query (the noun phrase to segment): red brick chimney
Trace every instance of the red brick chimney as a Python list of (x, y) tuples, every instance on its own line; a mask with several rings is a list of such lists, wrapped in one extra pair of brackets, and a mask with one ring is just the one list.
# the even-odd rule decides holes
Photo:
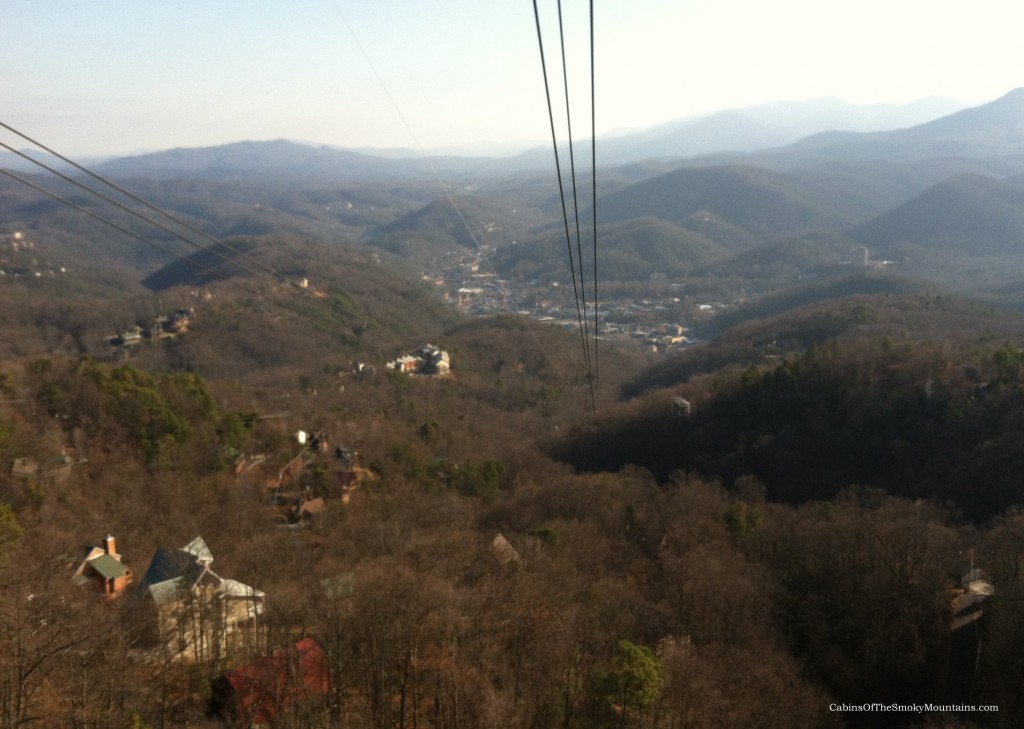
[(120, 555), (117, 554), (116, 549), (116, 541), (114, 536), (108, 534), (104, 539), (104, 549), (105, 553), (120, 561)]

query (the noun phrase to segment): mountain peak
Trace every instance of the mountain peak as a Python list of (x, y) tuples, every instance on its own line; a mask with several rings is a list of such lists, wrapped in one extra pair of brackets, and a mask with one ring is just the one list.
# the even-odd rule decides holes
[(1018, 88), (993, 101), (967, 109), (916, 127), (913, 131), (923, 130), (929, 133), (946, 133), (959, 135), (969, 132), (974, 140), (979, 141), (997, 141), (1019, 144), (1024, 144), (1024, 88)]

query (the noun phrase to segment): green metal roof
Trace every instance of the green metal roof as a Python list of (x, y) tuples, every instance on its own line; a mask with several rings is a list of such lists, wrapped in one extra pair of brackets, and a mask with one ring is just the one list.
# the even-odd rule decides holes
[(184, 578), (178, 577), (151, 585), (147, 588), (155, 603), (159, 606), (175, 602), (180, 599), (185, 595), (188, 588)]
[(121, 562), (108, 554), (102, 554), (89, 561), (89, 565), (104, 578), (109, 580), (124, 576), (127, 571), (127, 567)]

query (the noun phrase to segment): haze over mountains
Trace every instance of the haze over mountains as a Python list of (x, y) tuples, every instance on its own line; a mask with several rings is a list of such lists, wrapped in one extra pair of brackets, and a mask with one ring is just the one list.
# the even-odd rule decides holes
[[(688, 284), (700, 290), (726, 273), (731, 261), (753, 277), (746, 288), (765, 291), (811, 276), (836, 276), (867, 247), (873, 260), (890, 260), (898, 274), (989, 293), (992, 284), (1008, 285), (1022, 268), (1017, 175), (1024, 175), (1024, 88), (990, 103), (962, 110), (958, 103), (934, 98), (902, 107), (860, 107), (829, 99), (801, 104), (779, 103), (676, 121), (656, 128), (599, 141), (598, 216), (607, 233), (602, 252), (609, 280), (644, 280), (652, 273), (697, 277)], [(423, 266), (450, 255), (475, 254), (477, 244), (490, 248), (497, 273), (523, 280), (565, 279), (564, 247), (558, 244), (560, 211), (549, 149), (506, 158), (385, 157), (279, 140), (270, 142), (240, 142), (213, 148), (179, 149), (113, 160), (95, 166), (100, 173), (127, 180), (191, 217), (213, 236), (265, 235), (275, 231), (344, 237), (390, 250)], [(824, 129), (782, 146), (741, 151)], [(24, 208), (27, 221), (56, 203)], [(877, 126), (909, 123), (907, 127), (877, 131)], [(590, 209), (581, 209), (581, 220), (590, 220)], [(930, 120), (950, 107), (958, 110)]]
[[(829, 130), (873, 131), (905, 128), (965, 108), (962, 103), (945, 99), (928, 99), (903, 106), (879, 105), (860, 106), (834, 99), (770, 104), (673, 121), (654, 128), (600, 140), (600, 164), (623, 164), (655, 158), (687, 157), (718, 152), (745, 152), (792, 143), (805, 136)], [(266, 144), (260, 152), (249, 142), (219, 148), (168, 151), (117, 160), (103, 166), (110, 174), (161, 175), (189, 171), (221, 176), (258, 169), (285, 174), (297, 172), (315, 176), (388, 176), (431, 173), (435, 168), (443, 172), (488, 174), (534, 168), (547, 168), (551, 163), (551, 149), (541, 147), (495, 161), (491, 158), (468, 158), (452, 155), (439, 158), (411, 153), (398, 157), (394, 154), (376, 155), (321, 146), (318, 151), (289, 148), (280, 141)]]
[[(779, 102), (677, 119), (648, 129), (600, 137), (600, 164), (620, 164), (658, 157), (682, 157), (726, 151), (746, 152), (788, 144), (806, 136), (829, 130), (864, 132), (898, 129), (928, 121), (964, 108), (965, 104), (951, 99), (929, 98), (903, 105), (858, 105), (831, 98), (802, 102)], [(107, 161), (106, 170), (112, 174), (166, 175), (180, 173), (228, 175), (258, 168), (283, 173), (300, 170), (311, 176), (356, 176), (425, 171), (420, 158), (437, 156), (429, 150), (422, 154), (412, 149), (354, 150), (300, 142), (293, 148), (280, 141), (264, 143), (243, 142), (211, 148), (176, 149), (129, 156)], [(535, 166), (546, 167), (550, 164), (550, 150), (543, 146), (516, 154), (494, 147), (495, 152), (485, 153), (487, 145), (478, 145), (478, 155), (444, 154), (441, 168), (489, 169), (483, 159), (464, 167), (458, 157), (502, 157), (506, 169)], [(0, 163), (11, 169), (29, 169), (28, 163), (7, 152), (0, 152)], [(86, 164), (101, 160), (78, 160)], [(399, 159), (401, 164), (388, 164)]]

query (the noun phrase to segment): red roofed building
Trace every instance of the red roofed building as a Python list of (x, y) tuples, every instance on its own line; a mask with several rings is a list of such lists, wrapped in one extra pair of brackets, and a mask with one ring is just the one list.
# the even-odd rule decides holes
[(252, 663), (227, 672), (211, 682), (210, 711), (214, 714), (223, 712), (231, 716), (240, 727), (255, 727), (270, 723), (278, 714), (289, 712), (297, 705), (314, 701), (327, 695), (329, 686), (326, 660), (320, 645), (313, 638), (306, 638), (288, 648), (275, 651), (272, 655), (258, 659)]

